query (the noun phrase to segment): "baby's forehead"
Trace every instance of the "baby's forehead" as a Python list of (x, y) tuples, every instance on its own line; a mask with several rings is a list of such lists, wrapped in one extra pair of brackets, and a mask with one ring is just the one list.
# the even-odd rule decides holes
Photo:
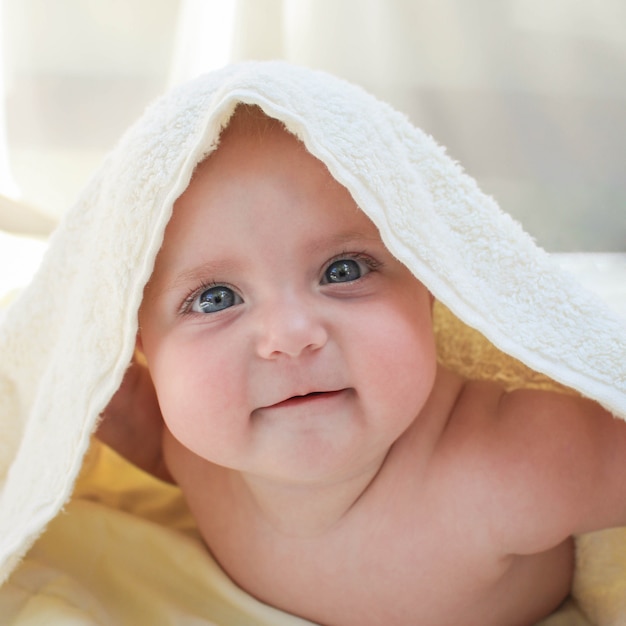
[(198, 165), (187, 187), (175, 202), (155, 264), (160, 276), (169, 276), (176, 266), (198, 264), (196, 258), (206, 257), (205, 262), (219, 267), (223, 259), (250, 257), (255, 249), (258, 259), (280, 240), (289, 249), (315, 251), (333, 247), (334, 253), (352, 246), (363, 248), (366, 240), (374, 244), (380, 243), (379, 231), (357, 204), (348, 188), (334, 178), (325, 164), (313, 155), (297, 137), (287, 131), (281, 121), (270, 118), (258, 109), (246, 107), (237, 111), (223, 131), (217, 148)]
[[(281, 185), (297, 196), (307, 193), (315, 195), (321, 204), (332, 194), (336, 197), (349, 198), (355, 209), (361, 213), (349, 189), (335, 178), (325, 163), (308, 150), (304, 142), (288, 129), (284, 122), (265, 113), (260, 107), (255, 105), (239, 104), (223, 127), (212, 150), (197, 164), (188, 184), (175, 203), (173, 219), (176, 219), (177, 209), (185, 197), (192, 195), (210, 194), (217, 188), (223, 193), (233, 189), (243, 192), (250, 186), (270, 193), (272, 185)], [(263, 196), (250, 199), (262, 205)], [(259, 184), (259, 180), (265, 181), (265, 187)]]
[[(241, 184), (242, 163), (250, 153), (263, 154), (263, 161), (271, 167), (273, 163), (278, 167), (284, 166), (283, 153), (289, 153), (302, 163), (314, 164), (328, 185), (341, 185), (331, 173), (325, 164), (309, 151), (302, 140), (289, 130), (284, 122), (265, 113), (259, 106), (239, 103), (220, 131), (212, 151), (197, 163), (189, 183), (183, 194), (187, 192), (202, 171), (217, 166), (217, 162), (222, 163), (229, 160), (232, 166), (229, 174), (234, 185)], [(295, 168), (292, 174), (294, 180), (300, 180), (302, 172)]]

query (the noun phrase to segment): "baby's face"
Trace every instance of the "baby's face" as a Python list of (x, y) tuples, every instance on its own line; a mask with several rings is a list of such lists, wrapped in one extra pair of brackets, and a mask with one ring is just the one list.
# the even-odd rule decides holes
[(436, 367), (429, 292), (385, 248), (374, 225), (357, 207), (347, 190), (294, 138), (272, 123), (263, 134), (248, 132), (236, 114), (215, 153), (200, 165), (189, 187), (178, 200), (140, 310), (140, 346), (145, 353), (169, 434), (166, 446), (171, 472), (194, 457), (263, 477), (291, 481), (312, 481), (344, 476), (381, 461), (391, 444), (418, 415), (432, 388)]

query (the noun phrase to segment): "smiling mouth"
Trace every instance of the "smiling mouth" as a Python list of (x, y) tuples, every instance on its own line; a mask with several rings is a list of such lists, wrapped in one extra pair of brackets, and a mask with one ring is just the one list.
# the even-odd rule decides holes
[(303, 404), (314, 403), (321, 400), (330, 399), (334, 398), (344, 393), (347, 389), (341, 389), (341, 390), (322, 392), (312, 392), (308, 394), (293, 396), (283, 401), (277, 403), (266, 408), (277, 408), (297, 406)]

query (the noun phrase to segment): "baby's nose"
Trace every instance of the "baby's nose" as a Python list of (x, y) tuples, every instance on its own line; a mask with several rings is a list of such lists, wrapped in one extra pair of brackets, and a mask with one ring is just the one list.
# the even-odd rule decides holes
[(275, 303), (268, 305), (262, 314), (257, 349), (259, 356), (266, 359), (273, 359), (281, 356), (298, 357), (304, 352), (316, 350), (324, 346), (328, 338), (327, 330), (320, 315), (310, 303), (291, 296), (287, 302)]

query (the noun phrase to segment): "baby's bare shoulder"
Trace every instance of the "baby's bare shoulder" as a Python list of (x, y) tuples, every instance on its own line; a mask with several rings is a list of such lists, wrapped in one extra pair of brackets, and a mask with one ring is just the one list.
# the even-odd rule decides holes
[(492, 383), (468, 382), (460, 395), (450, 422), (451, 441), (457, 445), (470, 469), (473, 482), (480, 486), (472, 490), (478, 505), (489, 518), (494, 538), (506, 552), (521, 554), (538, 552), (555, 546), (572, 534), (618, 525), (626, 525), (626, 423), (613, 417), (594, 402), (572, 395), (536, 390), (520, 390), (508, 393)]

